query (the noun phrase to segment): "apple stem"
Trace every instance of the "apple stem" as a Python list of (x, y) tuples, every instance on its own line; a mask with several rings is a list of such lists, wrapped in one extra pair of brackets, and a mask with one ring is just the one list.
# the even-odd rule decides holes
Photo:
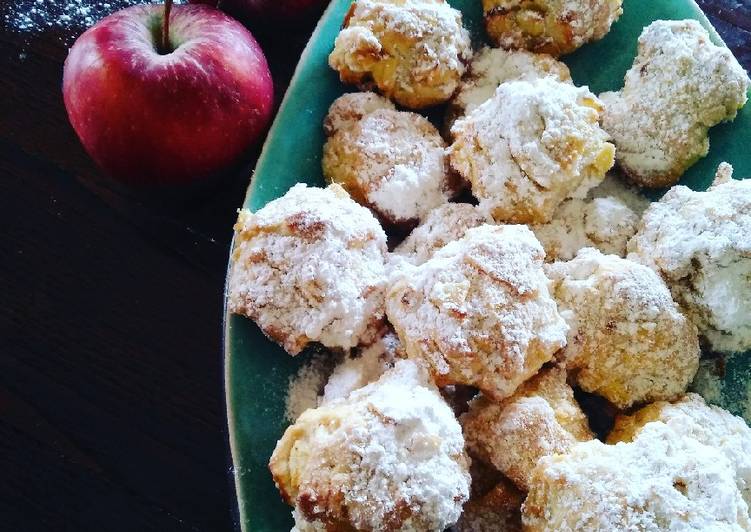
[(172, 6), (173, 0), (165, 0), (164, 5), (163, 25), (162, 32), (162, 47), (163, 53), (169, 53), (172, 51), (169, 36), (169, 24), (170, 14)]

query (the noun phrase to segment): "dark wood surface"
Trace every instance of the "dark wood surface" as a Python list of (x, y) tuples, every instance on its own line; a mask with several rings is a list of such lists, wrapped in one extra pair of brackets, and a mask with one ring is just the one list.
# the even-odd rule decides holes
[[(233, 497), (226, 431), (221, 343), (222, 290), (232, 222), (244, 195), (253, 161), (218, 189), (189, 205), (147, 205), (114, 189), (89, 160), (67, 122), (60, 93), (61, 72), (68, 42), (52, 30), (33, 35), (14, 32), (0, 22), (0, 215), (2, 222), (0, 255), (0, 529), (4, 530), (159, 530), (229, 531), (234, 526)], [(746, 68), (751, 69), (751, 1), (705, 0), (700, 3)], [(297, 29), (272, 32), (260, 39), (271, 63), (279, 99), (312, 27), (312, 22)]]

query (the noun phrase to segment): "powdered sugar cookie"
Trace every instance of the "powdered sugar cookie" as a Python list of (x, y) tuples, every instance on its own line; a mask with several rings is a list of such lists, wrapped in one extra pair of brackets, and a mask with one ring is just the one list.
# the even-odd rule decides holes
[(673, 185), (688, 168), (707, 153), (709, 148), (708, 129), (721, 122), (734, 119), (739, 109), (746, 103), (749, 78), (728, 48), (714, 45), (705, 29), (696, 20), (656, 21), (646, 27), (640, 36), (638, 54), (631, 69), (626, 73), (624, 89), (599, 95), (605, 105), (603, 127), (612, 137), (617, 148), (617, 159), (620, 166), (633, 181), (646, 187), (663, 187)]
[(468, 229), (480, 226), (491, 221), (488, 216), (484, 214), (471, 204), (461, 203), (446, 203), (430, 212), (421, 224), (413, 230), (403, 242), (394, 250), (394, 254), (404, 258), (409, 262), (415, 265), (419, 265), (430, 259), (436, 252), (447, 244), (463, 237)]
[(235, 240), (228, 285), (228, 308), (230, 312), (242, 314), (254, 320), (268, 337), (280, 344), (289, 354), (296, 355), (310, 342), (319, 342), (329, 348), (349, 349), (373, 337), (383, 320), (383, 302), (386, 279), (385, 263), (386, 237), (377, 221), (368, 210), (354, 202), (340, 186), (334, 185), (324, 189), (297, 184), (282, 197), (271, 202), (257, 212), (241, 211), (235, 227)]
[(492, 98), (481, 105), (466, 117), (456, 122), (452, 130), (455, 138), (449, 152), (451, 166), (471, 184), (473, 194), (478, 198), (480, 207), (497, 221), (517, 223), (547, 223), (562, 201), (568, 198), (584, 198), (590, 189), (600, 183), (614, 163), (614, 146), (607, 142), (607, 135), (599, 126), (599, 117), (602, 110), (599, 100), (588, 90), (547, 78), (531, 81), (514, 81), (503, 83)]
[(524, 491), (529, 490), (529, 476), (540, 457), (567, 452), (576, 441), (586, 441), (594, 437), (588, 426), (586, 417), (574, 398), (573, 391), (566, 382), (566, 370), (558, 368), (547, 368), (521, 386), (511, 397), (497, 403), (482, 395), (471, 401), (469, 410), (461, 419), (468, 450), (496, 468), (515, 483), (518, 488)]
[(498, 46), (509, 49), (524, 49), (552, 54), (556, 56), (572, 52), (587, 42), (598, 40), (605, 36), (622, 12), (622, 0), (482, 0), (487, 33)]
[(329, 65), (338, 72), (343, 82), (354, 84), (364, 89), (375, 89), (404, 107), (419, 109), (447, 101), (455, 91), (472, 53), (469, 34), (463, 27), (461, 13), (442, 0), (357, 0), (352, 5), (329, 58)]
[(695, 324), (711, 349), (721, 352), (740, 352), (751, 349), (751, 213), (751, 180), (727, 180), (728, 169), (724, 166), (715, 185), (705, 192), (695, 192), (683, 186), (674, 186), (657, 202), (651, 204), (643, 216), (637, 233), (628, 244), (629, 258), (647, 265), (660, 274), (670, 288), (674, 298)]
[(576, 444), (566, 453), (542, 458), (532, 474), (530, 491), (524, 503), (522, 516), (524, 530), (538, 532), (577, 532), (582, 530), (602, 532), (633, 530), (653, 531), (666, 530), (696, 530), (729, 531), (749, 530), (751, 526), (747, 507), (737, 487), (733, 467), (721, 451), (691, 438), (682, 437), (661, 421), (646, 425), (633, 442), (608, 445), (596, 440)]
[[(351, 106), (340, 105), (338, 100), (332, 105), (327, 122), (339, 125), (327, 140), (323, 148), (322, 169), (327, 180), (342, 185), (356, 201), (370, 208), (387, 225), (406, 225), (415, 224), (432, 210), (452, 198), (460, 187), (460, 181), (450, 175), (445, 153), (445, 143), (439, 133), (429, 121), (418, 114), (382, 108), (367, 113), (366, 105), (372, 105), (368, 94), (359, 120), (352, 121)], [(346, 94), (347, 102), (351, 104), (355, 97)]]
[(634, 404), (677, 397), (684, 392), (698, 369), (699, 347), (696, 328), (679, 310), (663, 281), (650, 269), (634, 262), (587, 248), (570, 261), (555, 263), (546, 267), (546, 272), (553, 282), (552, 292), (561, 313), (570, 326), (568, 343), (561, 356), (576, 383), (586, 391), (601, 395), (620, 408), (627, 408)]
[(470, 478), (461, 429), (452, 412), (429, 381), (425, 372), (413, 361), (402, 360), (375, 382), (353, 392), (345, 399), (338, 399), (318, 408), (306, 411), (285, 433), (277, 444), (269, 464), (275, 482), (285, 500), (295, 507), (296, 526), (319, 530), (443, 530), (457, 521), (463, 504), (469, 497)]
[(543, 251), (533, 234), (525, 226), (498, 226), (484, 225), (467, 231), (464, 237), (443, 247), (428, 261), (417, 267), (407, 265), (395, 271), (387, 297), (387, 313), (409, 357), (427, 361), (438, 384), (465, 384), (478, 387), (489, 396), (499, 400), (510, 396), (519, 385), (537, 372), (565, 343), (566, 326), (548, 292), (548, 280), (542, 272)]

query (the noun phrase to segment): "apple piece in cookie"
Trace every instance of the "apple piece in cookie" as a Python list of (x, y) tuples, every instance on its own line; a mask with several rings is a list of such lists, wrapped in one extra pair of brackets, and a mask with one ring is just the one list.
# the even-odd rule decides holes
[(63, 77), (63, 97), (70, 121), (86, 150), (103, 170), (119, 181), (138, 186), (167, 186), (205, 182), (242, 161), (248, 150), (264, 131), (271, 116), (273, 105), (273, 85), (264, 54), (252, 35), (243, 26), (220, 11), (204, 5), (177, 5), (169, 9), (169, 1), (164, 5), (139, 5), (124, 9), (104, 18), (79, 37), (71, 49), (65, 63)]

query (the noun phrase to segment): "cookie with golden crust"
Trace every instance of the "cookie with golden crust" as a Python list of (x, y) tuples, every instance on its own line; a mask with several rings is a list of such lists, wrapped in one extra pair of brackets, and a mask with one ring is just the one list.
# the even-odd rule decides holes
[(604, 255), (593, 248), (584, 248), (572, 261), (550, 264), (545, 269), (553, 284), (552, 293), (562, 314), (570, 326), (568, 344), (560, 355), (574, 381), (583, 389), (606, 398), (620, 408), (627, 408), (635, 404), (675, 398), (684, 392), (698, 369), (699, 346), (696, 328), (680, 311), (663, 280), (646, 266), (612, 255)]
[(606, 107), (602, 126), (612, 137), (617, 149), (616, 156), (618, 164), (635, 183), (648, 187), (666, 187), (675, 184), (684, 172), (699, 159), (707, 155), (709, 147), (708, 129), (721, 122), (732, 120), (746, 101), (750, 81), (747, 74), (727, 48), (713, 44), (707, 31), (695, 20), (656, 21), (645, 28), (639, 39), (638, 54), (631, 69), (626, 74), (623, 90), (599, 95)]
[(469, 182), (481, 209), (499, 222), (514, 223), (548, 223), (557, 208), (566, 198), (584, 198), (589, 190), (601, 182), (614, 163), (614, 146), (608, 142), (608, 135), (598, 126), (602, 107), (599, 101), (589, 90), (547, 78), (530, 81), (510, 81), (499, 86), (495, 95), (453, 126), (454, 141), (449, 150), (450, 165)]
[(718, 352), (741, 352), (751, 349), (751, 222), (751, 180), (731, 180), (727, 178), (730, 170), (728, 165), (722, 165), (714, 185), (704, 192), (693, 191), (683, 186), (674, 186), (657, 202), (652, 203), (643, 216), (636, 234), (628, 243), (629, 258), (644, 264), (658, 272), (670, 288), (674, 298), (686, 314), (697, 326), (701, 335), (711, 349)]
[(285, 500), (294, 507), (298, 528), (353, 531), (442, 530), (456, 522), (469, 495), (470, 479), (461, 429), (452, 412), (429, 381), (426, 373), (414, 361), (400, 360), (377, 381), (351, 393), (346, 399), (337, 399), (315, 409), (307, 410), (284, 434), (277, 444), (269, 464), (275, 482)]
[(496, 45), (508, 49), (523, 49), (550, 54), (557, 56), (573, 52), (585, 43), (601, 39), (608, 33), (612, 24), (618, 19), (622, 12), (622, 0), (482, 0), (486, 29), (489, 36)]
[(351, 128), (358, 124), (363, 117), (379, 109), (384, 109), (395, 110), (394, 104), (389, 100), (373, 92), (355, 92), (353, 93), (347, 93), (339, 97), (332, 103), (324, 120), (323, 125), (324, 132), (327, 137), (331, 137), (339, 131)]
[(373, 93), (364, 93), (358, 108), (358, 98), (353, 95), (346, 95), (334, 102), (325, 123), (333, 133), (327, 140), (323, 148), (322, 167), (324, 176), (328, 181), (342, 185), (356, 201), (368, 207), (388, 226), (414, 225), (432, 210), (450, 200), (461, 187), (460, 181), (450, 173), (445, 154), (445, 143), (437, 130), (427, 119), (415, 113), (399, 111), (382, 106), (380, 100), (373, 101)]
[(447, 203), (431, 211), (418, 227), (413, 230), (401, 244), (394, 249), (394, 255), (401, 257), (415, 265), (422, 264), (431, 258), (436, 252), (447, 244), (463, 237), (469, 229), (491, 222), (488, 216), (483, 213), (473, 205), (464, 203)]
[(497, 87), (507, 81), (521, 80), (530, 81), (545, 77), (550, 77), (562, 82), (572, 83), (568, 66), (547, 54), (532, 53), (525, 50), (505, 50), (497, 48), (483, 47), (474, 55), (466, 73), (461, 82), (458, 90), (448, 105), (444, 122), (444, 130), (449, 136), (451, 127), (456, 120), (470, 113), (480, 105), (494, 96)]
[(531, 476), (529, 492), (522, 508), (522, 519), (525, 532), (577, 532), (583, 530), (596, 532), (686, 530), (738, 531), (751, 529), (748, 509), (737, 487), (731, 463), (719, 450), (678, 434), (664, 423), (657, 422), (646, 425), (633, 442), (607, 445), (597, 440), (577, 443), (567, 453), (544, 457), (538, 463)]
[(445, 102), (454, 94), (472, 53), (469, 33), (462, 25), (462, 14), (443, 0), (357, 0), (351, 7), (329, 57), (329, 65), (338, 72), (343, 82), (357, 85), (362, 89), (374, 89), (404, 107), (418, 109)]
[(751, 430), (743, 419), (719, 407), (707, 404), (701, 396), (690, 392), (673, 403), (663, 401), (652, 403), (630, 414), (617, 416), (613, 429), (608, 436), (608, 443), (627, 442), (633, 441), (647, 424), (657, 421), (664, 423), (683, 437), (695, 439), (704, 444), (720, 450), (729, 460), (734, 470), (738, 487), (747, 504), (751, 504)]
[(330, 348), (347, 350), (373, 338), (383, 322), (383, 306), (386, 281), (386, 237), (378, 222), (368, 210), (354, 202), (340, 186), (334, 185), (324, 189), (297, 184), (282, 197), (270, 202), (255, 213), (242, 209), (235, 227), (235, 237), (228, 282), (228, 311), (249, 317), (255, 321), (264, 333), (292, 355), (297, 355), (309, 342), (318, 342)]
[(394, 271), (387, 297), (387, 313), (409, 357), (426, 361), (438, 384), (464, 384), (478, 387), (489, 396), (499, 400), (510, 396), (519, 385), (533, 375), (565, 344), (566, 326), (548, 292), (548, 281), (542, 270), (543, 250), (531, 232), (525, 226), (498, 226), (484, 225), (467, 231), (464, 237), (443, 247), (428, 261), (417, 267), (406, 264)]
[(519, 489), (525, 491), (529, 490), (529, 476), (540, 457), (558, 453), (565, 453), (577, 441), (586, 441), (594, 437), (588, 425), (587, 418), (574, 398), (573, 391), (566, 381), (565, 369), (551, 367), (545, 369), (518, 388), (512, 396), (500, 402), (493, 401), (484, 396), (477, 397), (471, 402), (469, 411), (461, 419), (468, 450), (474, 455), (491, 464), (514, 482)]
[(462, 515), (456, 525), (450, 531), (455, 532), (521, 532), (521, 506), (525, 496), (507, 480), (503, 479), (488, 491), (480, 495), (473, 494), (469, 501), (464, 505)]

